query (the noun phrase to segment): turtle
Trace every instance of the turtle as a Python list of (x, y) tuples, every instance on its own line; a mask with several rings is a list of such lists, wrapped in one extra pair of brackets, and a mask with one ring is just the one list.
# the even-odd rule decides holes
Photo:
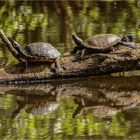
[(84, 41), (83, 41), (76, 35), (72, 35), (72, 38), (74, 42), (76, 45), (71, 52), (71, 54), (76, 54), (78, 50), (80, 51), (73, 61), (76, 61), (80, 59), (84, 56), (85, 53), (89, 54), (90, 53), (109, 53), (114, 50), (112, 49), (119, 47), (117, 46), (121, 45), (132, 48), (132, 49), (136, 49), (136, 47), (133, 41), (133, 37), (130, 35), (126, 36), (122, 38), (121, 38), (118, 36), (114, 34), (99, 34), (89, 37)]
[(11, 50), (11, 52), (15, 58), (16, 58), (20, 61), (25, 63), (25, 68), (27, 68), (28, 64), (29, 63), (46, 62), (51, 63), (55, 63), (55, 72), (58, 73), (62, 72), (62, 69), (60, 65), (59, 64), (58, 60), (61, 54), (58, 50), (49, 43), (43, 42), (39, 42), (31, 43), (27, 45), (23, 48), (20, 47), (19, 43), (14, 40), (15, 39), (9, 38), (8, 38), (11, 43), (13, 47)]

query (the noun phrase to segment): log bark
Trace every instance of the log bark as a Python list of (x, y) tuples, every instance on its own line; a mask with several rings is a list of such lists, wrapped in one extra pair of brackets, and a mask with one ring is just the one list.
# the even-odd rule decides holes
[[(0, 84), (7, 84), (32, 83), (37, 83), (52, 82), (50, 81), (69, 79), (91, 76), (108, 75), (112, 73), (127, 71), (138, 70), (140, 69), (140, 50), (139, 48), (140, 44), (137, 44), (137, 49), (135, 50), (133, 49), (120, 46), (120, 48), (114, 52), (107, 54), (95, 54), (85, 55), (85, 57), (81, 60), (77, 62), (72, 62), (71, 60), (73, 56), (63, 56), (59, 59), (60, 65), (64, 68), (62, 73), (58, 74), (56, 74), (51, 70), (50, 65), (43, 63), (45, 64), (39, 63), (31, 64), (26, 70), (24, 64), (20, 63), (19, 64), (3, 68), (0, 69)], [(2, 34), (1, 38), (6, 38), (6, 36)], [(3, 39), (7, 45), (12, 45), (8, 43), (6, 43), (6, 39)]]

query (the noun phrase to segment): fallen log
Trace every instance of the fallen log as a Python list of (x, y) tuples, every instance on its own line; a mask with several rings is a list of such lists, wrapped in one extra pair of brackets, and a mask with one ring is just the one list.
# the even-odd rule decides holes
[[(22, 64), (22, 63), (0, 69), (0, 84), (7, 84), (32, 83), (41, 83), (53, 81), (58, 80), (70, 79), (75, 78), (91, 76), (108, 75), (112, 73), (121, 72), (127, 71), (138, 70), (140, 69), (140, 50), (139, 48), (140, 44), (137, 44), (137, 49), (135, 50), (128, 48), (120, 46), (120, 47), (121, 48), (116, 51), (109, 54), (93, 54), (87, 55), (81, 60), (77, 62), (72, 62), (71, 60), (73, 56), (62, 56), (59, 60), (61, 66), (64, 67), (63, 72), (59, 74), (56, 74), (53, 72), (48, 64), (37, 64), (31, 65), (26, 69), (24, 68), (24, 64)], [(10, 48), (11, 44), (5, 35), (1, 30), (0, 32), (0, 36), (5, 44)]]

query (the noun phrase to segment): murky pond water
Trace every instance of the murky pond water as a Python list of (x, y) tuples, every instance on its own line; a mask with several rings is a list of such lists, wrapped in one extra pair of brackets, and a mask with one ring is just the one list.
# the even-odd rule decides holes
[[(68, 81), (60, 81), (48, 84), (35, 85), (9, 86), (5, 87), (0, 85), (0, 139), (66, 139), (131, 139), (140, 139), (140, 91), (139, 76), (123, 77), (116, 77), (107, 76), (103, 77), (86, 78)], [(73, 45), (71, 38), (71, 34), (78, 34), (83, 40), (88, 36), (100, 33), (113, 33), (122, 36), (129, 34), (134, 36), (136, 42), (140, 41), (140, 0), (116, 1), (110, 0), (108, 1), (58, 1), (34, 2), (36, 1), (24, 2), (21, 1), (17, 2), (9, 1), (6, 2), (0, 1), (0, 27), (7, 35), (16, 39), (24, 48), (24, 45), (33, 42), (42, 41), (49, 42), (59, 49), (63, 54), (71, 49)], [(0, 66), (3, 67), (18, 63), (6, 48), (1, 45), (0, 52)]]

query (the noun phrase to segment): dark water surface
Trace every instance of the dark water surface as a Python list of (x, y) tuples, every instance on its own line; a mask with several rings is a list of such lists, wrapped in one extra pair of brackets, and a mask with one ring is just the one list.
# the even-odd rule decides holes
[[(39, 139), (56, 140), (62, 139), (66, 140), (71, 139), (123, 139), (140, 139), (140, 88), (140, 76), (120, 77), (104, 76), (106, 77), (98, 77), (57, 82), (43, 85), (30, 85), (0, 87), (0, 139)], [(121, 37), (128, 34), (133, 35), (136, 42), (140, 42), (140, 0), (117, 1), (109, 0), (107, 1), (48, 1), (44, 2), (34, 1), (25, 2), (21, 1), (15, 2), (14, 1), (8, 2), (0, 1), (0, 27), (7, 35), (16, 39), (23, 46), (26, 44), (33, 42), (42, 41), (49, 42), (59, 49), (63, 54), (71, 49), (73, 45), (71, 38), (71, 34), (78, 34), (83, 40), (88, 36), (100, 33), (114, 33)], [(2, 44), (0, 50), (0, 66), (2, 67), (14, 64), (18, 62)], [(132, 73), (139, 75), (139, 71)]]

